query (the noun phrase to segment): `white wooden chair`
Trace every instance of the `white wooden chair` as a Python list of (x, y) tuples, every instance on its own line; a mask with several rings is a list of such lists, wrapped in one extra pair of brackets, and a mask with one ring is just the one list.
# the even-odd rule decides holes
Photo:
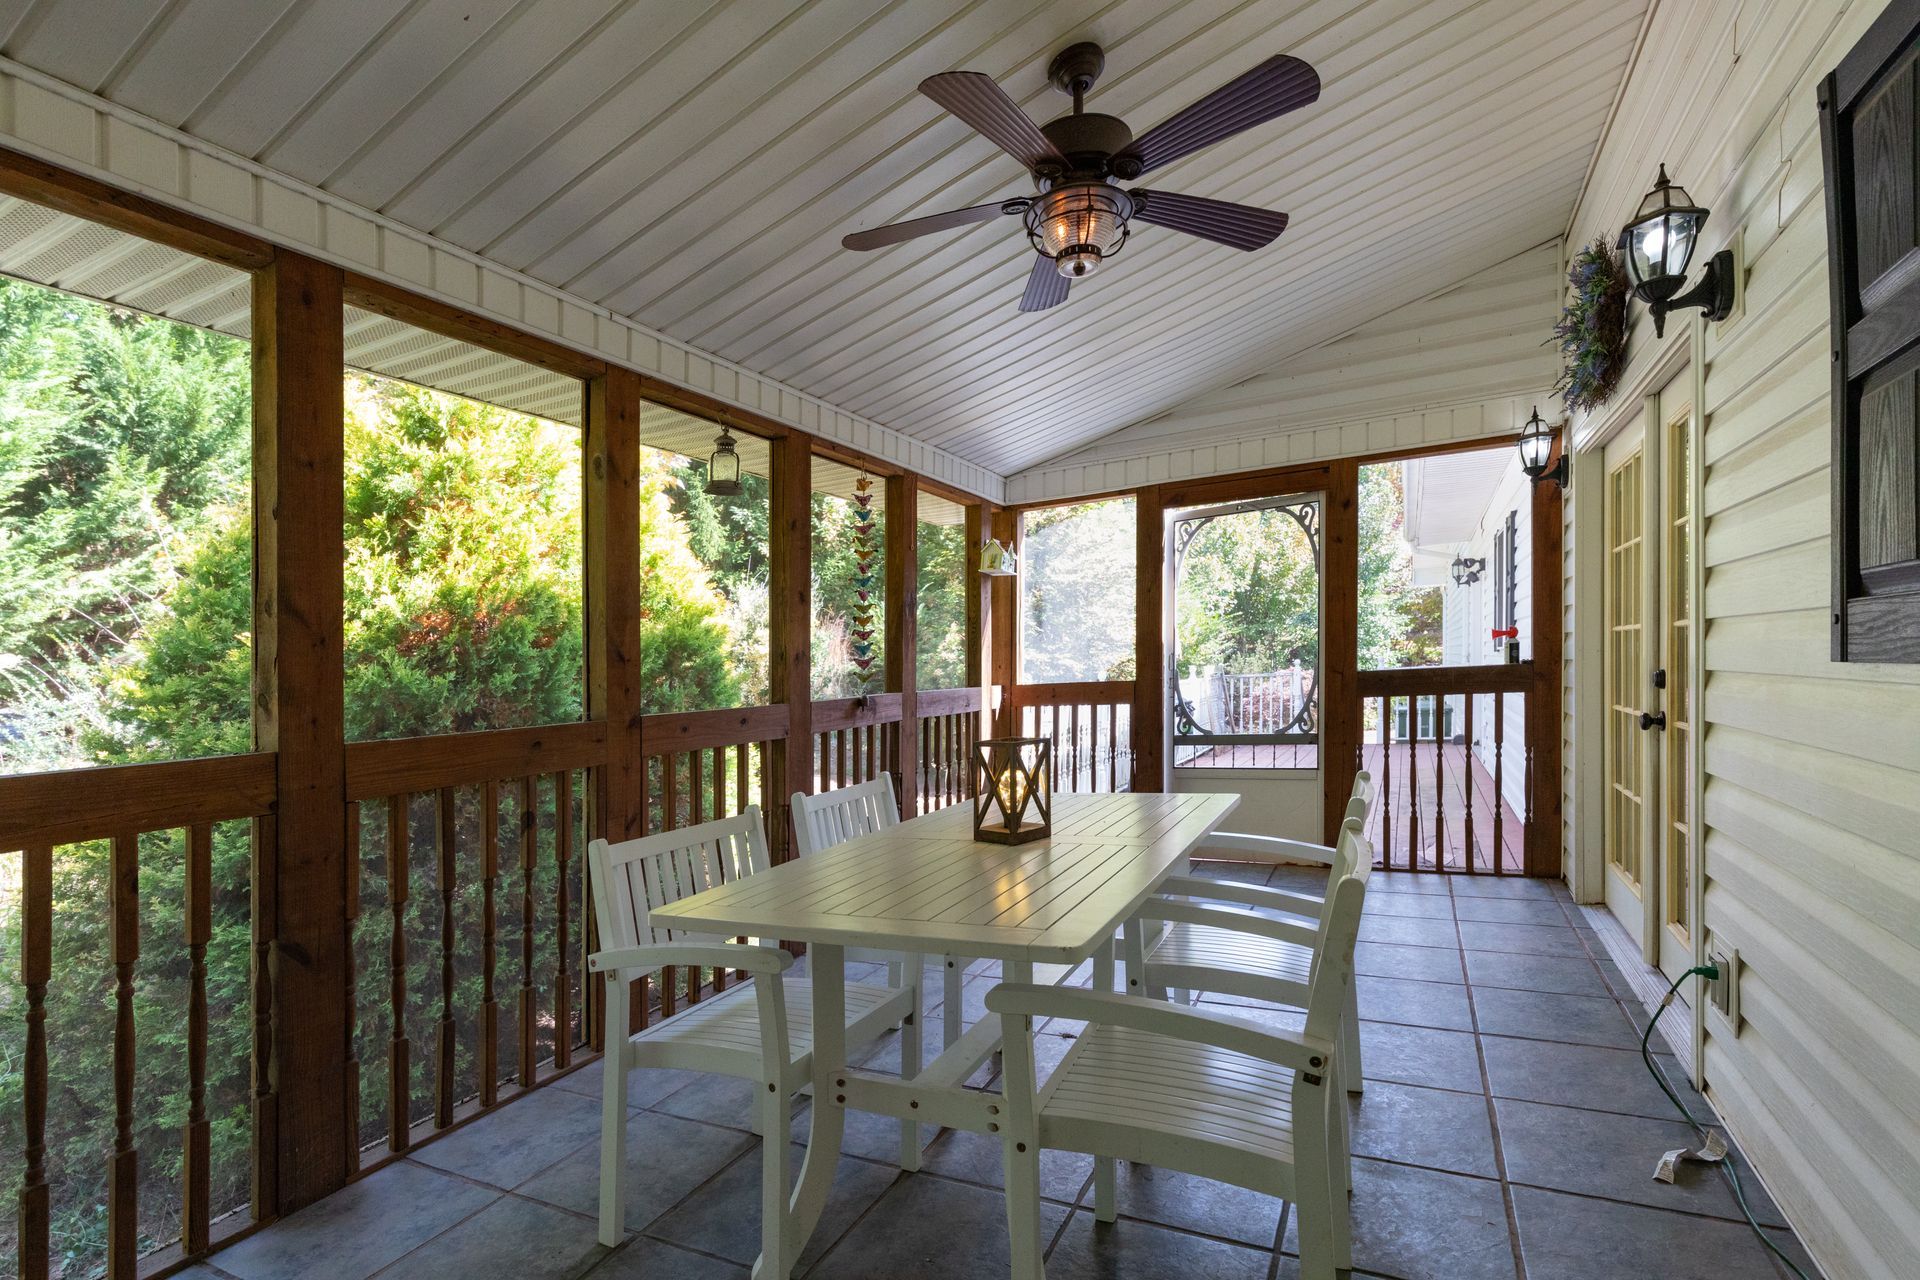
[[(1163, 999), (1166, 992), (1215, 992), (1304, 1009), (1326, 921), (1327, 898), (1265, 887), (1190, 876), (1170, 876), (1140, 915), (1147, 926), (1128, 935), (1129, 992)], [(1345, 1086), (1350, 1093), (1363, 1091), (1357, 996), (1353, 984), (1346, 991), (1350, 1006), (1342, 1022)], [(1364, 832), (1377, 794), (1369, 773), (1359, 772), (1344, 818)], [(1328, 854), (1330, 886), (1345, 873), (1336, 849), (1290, 841), (1284, 843)], [(1292, 919), (1206, 904), (1210, 902), (1265, 909)]]
[[(784, 1280), (797, 1260), (798, 1248), (788, 1216), (790, 1122), (793, 1097), (811, 1080), (812, 990), (805, 984), (788, 985), (781, 977), (794, 958), (772, 943), (748, 943), (648, 926), (650, 909), (768, 868), (770, 860), (760, 810), (751, 806), (740, 815), (618, 844), (596, 839), (589, 847), (589, 866), (602, 948), (589, 958), (589, 970), (606, 975), (606, 1053), (603, 1069), (599, 1242), (611, 1246), (625, 1239), (624, 1188), (628, 1069), (636, 1067), (677, 1068), (745, 1079), (761, 1085), (752, 1126), (763, 1136), (761, 1280)], [(667, 965), (743, 970), (756, 980), (730, 988), (629, 1036), (629, 984)], [(908, 957), (904, 987), (846, 986), (847, 1041), (850, 1047), (870, 1042), (904, 1019), (901, 1073), (908, 1078), (919, 1071), (919, 1045), (911, 1014), (919, 982), (919, 957)], [(917, 1126), (903, 1120), (902, 1167), (918, 1168)]]
[[(884, 771), (868, 782), (813, 795), (795, 791), (790, 800), (797, 853), (803, 857), (899, 824), (899, 807), (891, 773)], [(952, 1046), (962, 1034), (962, 988), (967, 959), (946, 955), (943, 976), (943, 1015), (944, 1045)], [(890, 985), (901, 986), (903, 957), (900, 953), (850, 947), (846, 952), (847, 962), (885, 963), (888, 967)]]
[[(1142, 1163), (1223, 1181), (1293, 1201), (1298, 1214), (1302, 1280), (1333, 1280), (1337, 1269), (1351, 1266), (1347, 1113), (1340, 1081), (1341, 1024), (1348, 1015), (1354, 948), (1372, 856), (1356, 820), (1345, 822), (1335, 858), (1342, 871), (1330, 888), (1302, 1034), (1275, 1032), (1233, 1016), (1137, 996), (1019, 984), (998, 985), (987, 996), (988, 1007), (1004, 1019), (1004, 1091), (1009, 1115), (1003, 1138), (1014, 1279), (1039, 1280), (1044, 1275), (1039, 1207), (1039, 1154), (1048, 1148), (1090, 1153), (1108, 1173), (1096, 1188), (1096, 1218), (1112, 1222), (1116, 1209), (1110, 1172), (1116, 1159)], [(1084, 1021), (1088, 1026), (1043, 1084), (1036, 1079), (1031, 1030), (1033, 1020), (1052, 1017)]]

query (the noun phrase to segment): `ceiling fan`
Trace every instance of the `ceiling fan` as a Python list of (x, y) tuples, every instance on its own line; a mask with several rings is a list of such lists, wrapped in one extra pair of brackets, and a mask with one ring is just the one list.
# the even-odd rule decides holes
[(1154, 224), (1248, 251), (1264, 247), (1286, 230), (1288, 215), (1234, 203), (1164, 191), (1118, 187), (1163, 166), (1317, 100), (1321, 83), (1312, 65), (1289, 55), (1275, 55), (1137, 137), (1120, 118), (1084, 111), (1084, 98), (1104, 69), (1104, 53), (1098, 44), (1082, 41), (1062, 51), (1049, 66), (1049, 82), (1073, 99), (1072, 113), (1037, 126), (990, 76), (966, 71), (939, 73), (921, 81), (920, 91), (1029, 168), (1038, 194), (903, 221), (844, 236), (843, 247), (861, 252), (949, 229), (1018, 214), (1037, 255), (1018, 309), (1024, 312), (1044, 310), (1067, 299), (1071, 280), (1089, 275), (1125, 245), (1132, 222)]

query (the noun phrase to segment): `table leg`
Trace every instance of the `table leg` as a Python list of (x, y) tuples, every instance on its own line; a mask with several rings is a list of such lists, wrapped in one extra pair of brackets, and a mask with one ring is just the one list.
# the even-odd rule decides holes
[[(843, 1143), (845, 1123), (844, 1082), (846, 1043), (844, 947), (812, 942), (807, 955), (813, 996), (813, 1024), (812, 1073), (814, 1092), (810, 1138), (790, 1207), (791, 1257), (798, 1258), (815, 1229), (832, 1188)], [(787, 1280), (762, 1274), (757, 1266), (753, 1280)]]

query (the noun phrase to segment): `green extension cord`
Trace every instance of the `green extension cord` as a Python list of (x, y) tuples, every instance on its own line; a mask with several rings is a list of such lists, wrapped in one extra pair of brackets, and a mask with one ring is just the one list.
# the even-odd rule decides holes
[[(1654, 1062), (1650, 1049), (1650, 1038), (1660, 1017), (1674, 1001), (1678, 990), (1687, 978), (1698, 975), (1712, 981), (1721, 977), (1718, 967), (1710, 963), (1690, 968), (1674, 980), (1649, 1020), (1641, 1038), (1641, 1053), (1648, 1069), (1668, 1098), (1703, 1141), (1707, 1135), (1707, 1129), (1689, 1110)], [(1748, 1224), (1764, 1246), (1801, 1280), (1809, 1280), (1805, 1273), (1773, 1240), (1758, 1222), (1746, 1199), (1738, 1174), (1734, 1153), (1730, 1152), (1728, 1157), (1720, 1162), (1721, 1169)]]

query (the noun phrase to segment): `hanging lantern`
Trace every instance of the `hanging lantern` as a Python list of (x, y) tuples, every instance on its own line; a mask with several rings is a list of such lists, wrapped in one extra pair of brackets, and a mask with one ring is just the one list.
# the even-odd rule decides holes
[(1471, 558), (1457, 555), (1451, 564), (1452, 578), (1456, 585), (1463, 587), (1477, 582), (1486, 566), (1485, 558)]
[(978, 571), (984, 577), (1011, 577), (1017, 575), (1017, 558), (1014, 552), (1005, 546), (997, 539), (988, 537), (980, 548)]
[(1517, 441), (1523, 472), (1536, 483), (1545, 480), (1554, 482), (1563, 490), (1570, 486), (1570, 472), (1565, 454), (1549, 469), (1548, 463), (1555, 443), (1555, 429), (1541, 418), (1536, 407)]
[(1003, 844), (1021, 844), (1051, 835), (1051, 812), (1048, 785), (1051, 743), (1043, 738), (987, 739), (976, 744), (974, 751), (974, 794), (973, 837), (976, 841)]
[(724, 427), (716, 442), (716, 449), (710, 458), (705, 488), (708, 493), (715, 496), (736, 496), (742, 493), (740, 458), (735, 448), (735, 441), (728, 428)]

